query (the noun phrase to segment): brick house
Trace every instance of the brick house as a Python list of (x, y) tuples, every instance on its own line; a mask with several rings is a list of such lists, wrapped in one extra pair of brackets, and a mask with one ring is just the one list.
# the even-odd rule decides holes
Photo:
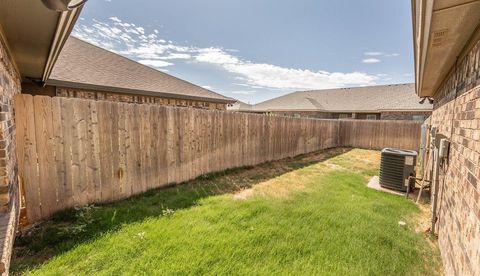
[(433, 174), (432, 214), (432, 228), (437, 236), (446, 275), (480, 275), (480, 68), (480, 1), (468, 1), (412, 0), (415, 51), (416, 91), (420, 97), (434, 97), (434, 106), (430, 123), (434, 138), (433, 152), (438, 152), (438, 139), (447, 139), (450, 143), (448, 155), (437, 157), (434, 167), (439, 172)]
[(422, 104), (419, 103), (420, 98), (415, 94), (415, 84), (398, 84), (396, 85), (386, 85), (362, 87), (321, 90), (295, 92), (253, 105), (249, 105), (244, 103), (237, 103), (228, 109), (232, 111), (263, 113), (285, 116), (318, 118), (329, 119), (358, 119), (381, 120), (411, 120), (424, 121), (431, 113), (432, 106), (427, 100)]
[(14, 119), (13, 100), (14, 95), (21, 93), (22, 84), (34, 82), (40, 84), (44, 83), (48, 78), (61, 49), (69, 35), (77, 19), (84, 1), (75, 1), (81, 5), (77, 7), (66, 7), (72, 2), (49, 0), (38, 1), (24, 0), (2, 0), (0, 4), (0, 183), (0, 271), (3, 275), (8, 274), (11, 251), (19, 215), (19, 184), (15, 144), (16, 127)]
[(222, 95), (144, 65), (71, 36), (66, 42), (45, 87), (41, 87), (31, 84), (24, 84), (23, 93), (54, 96), (83, 98), (126, 102), (145, 103), (211, 109), (225, 110), (227, 105), (235, 101)]

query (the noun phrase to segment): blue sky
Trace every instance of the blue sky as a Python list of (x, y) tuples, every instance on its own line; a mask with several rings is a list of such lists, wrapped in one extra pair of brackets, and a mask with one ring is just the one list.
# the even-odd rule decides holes
[(410, 0), (163, 0), (90, 0), (86, 5), (73, 33), (77, 37), (145, 64), (230, 97), (251, 103), (256, 103), (294, 91), (408, 82), (413, 82), (413, 62)]

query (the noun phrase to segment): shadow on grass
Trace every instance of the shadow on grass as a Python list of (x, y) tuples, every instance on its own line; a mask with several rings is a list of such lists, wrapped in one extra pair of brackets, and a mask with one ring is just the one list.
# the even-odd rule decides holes
[(194, 206), (203, 198), (230, 193), (234, 193), (248, 188), (291, 171), (315, 164), (344, 153), (350, 150), (346, 148), (335, 148), (254, 166), (231, 169), (221, 172), (207, 174), (190, 181), (169, 187), (151, 190), (145, 193), (114, 203), (99, 205), (90, 205), (79, 208), (74, 208), (57, 213), (50, 219), (20, 233), (15, 242), (11, 271), (16, 274), (43, 263), (52, 257), (73, 248), (77, 245), (96, 238), (104, 233), (119, 229), (122, 225), (142, 221), (147, 218), (167, 215), (173, 211)]

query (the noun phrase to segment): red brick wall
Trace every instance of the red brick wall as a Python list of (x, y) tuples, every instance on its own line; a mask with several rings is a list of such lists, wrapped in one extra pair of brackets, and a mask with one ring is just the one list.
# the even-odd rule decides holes
[(329, 119), (333, 119), (333, 114), (331, 113), (312, 111), (272, 111), (274, 112), (269, 112), (267, 113), (279, 116), (296, 117), (310, 118)]
[[(148, 103), (153, 104), (177, 106), (198, 108), (201, 109), (209, 109), (226, 110), (226, 103), (221, 103), (182, 99), (170, 98), (166, 98), (151, 96), (124, 94), (110, 92), (86, 90), (73, 88), (55, 87), (55, 96), (82, 98), (100, 100), (116, 101), (134, 103)], [(28, 94), (38, 95), (42, 93), (31, 90)]]
[(0, 219), (0, 226), (2, 229), (0, 237), (0, 274), (4, 275), (8, 275), (12, 247), (14, 241), (19, 212), (19, 194), (16, 152), (15, 151), (15, 129), (13, 103), (13, 96), (21, 91), (20, 80), (20, 76), (14, 64), (13, 60), (8, 53), (5, 41), (2, 39), (2, 35), (0, 32), (0, 212), (2, 212)]
[(435, 95), (435, 101), (431, 124), (438, 128), (439, 132), (452, 140), (448, 162), (440, 171), (439, 192), (438, 198), (439, 202), (436, 230), (438, 234), (438, 240), (446, 275), (480, 275), (480, 41), (477, 41), (474, 47), (452, 72)]
[[(424, 112), (420, 111), (410, 112), (404, 112), (400, 111), (396, 112), (392, 111), (393, 112), (369, 113), (356, 113), (354, 118), (359, 119), (366, 119), (368, 114), (377, 116), (376, 120), (413, 120), (413, 115), (420, 115), (425, 117), (426, 120), (431, 114), (431, 112)], [(298, 117), (318, 118), (323, 119), (339, 119), (339, 115), (342, 113), (335, 113), (312, 111), (278, 111), (274, 112), (270, 112), (270, 113), (281, 116)], [(348, 114), (352, 118), (352, 113), (343, 113)]]
[(0, 210), (5, 211), (9, 209), (10, 198), (16, 193), (17, 183), (17, 168), (14, 137), (15, 133), (15, 127), (13, 115), (13, 96), (21, 91), (20, 80), (19, 74), (14, 64), (7, 51), (5, 43), (0, 34)]
[(417, 112), (382, 112), (381, 115), (381, 119), (384, 120), (413, 120), (413, 116), (423, 116), (425, 120), (426, 119), (433, 113), (431, 111), (427, 112), (415, 111)]

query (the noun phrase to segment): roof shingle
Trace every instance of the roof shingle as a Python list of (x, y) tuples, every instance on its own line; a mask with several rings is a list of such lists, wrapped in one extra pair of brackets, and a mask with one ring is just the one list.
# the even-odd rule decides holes
[(144, 65), (71, 36), (67, 41), (58, 59), (47, 84), (62, 86), (114, 92), (180, 98), (209, 100), (219, 102), (233, 102), (234, 100), (214, 92), (167, 74)]
[(427, 102), (423, 104), (419, 104), (419, 99), (415, 92), (415, 84), (397, 84), (395, 85), (386, 85), (363, 87), (348, 88), (321, 90), (306, 91), (296, 92), (262, 102), (253, 106), (253, 111), (313, 111), (344, 112), (348, 111), (355, 112), (371, 112), (385, 110), (432, 110), (432, 105)]

